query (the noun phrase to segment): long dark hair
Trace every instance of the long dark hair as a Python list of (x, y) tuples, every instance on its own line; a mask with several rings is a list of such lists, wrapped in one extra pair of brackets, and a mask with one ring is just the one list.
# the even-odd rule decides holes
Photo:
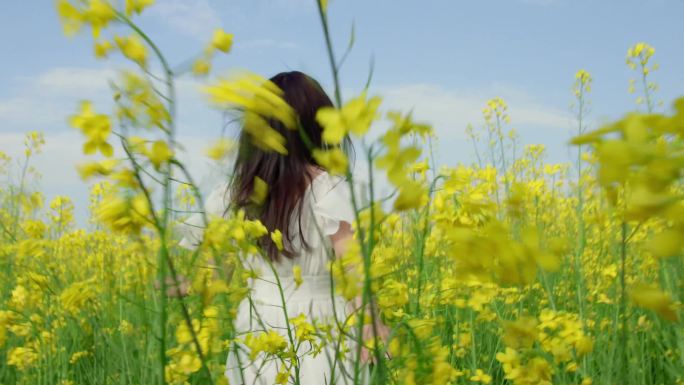
[[(246, 131), (240, 132), (238, 152), (230, 187), (232, 209), (245, 209), (246, 216), (260, 221), (269, 231), (280, 230), (283, 235), (283, 251), (279, 251), (269, 234), (259, 239), (259, 244), (265, 256), (276, 262), (281, 254), (288, 258), (294, 258), (299, 252), (292, 247), (294, 233), (291, 228), (291, 217), (293, 212), (297, 212), (297, 222), (301, 244), (304, 249), (310, 249), (301, 228), (302, 198), (314, 176), (311, 169), (320, 168), (312, 156), (312, 149), (328, 147), (322, 142), (322, 128), (315, 119), (316, 113), (320, 107), (332, 107), (333, 103), (317, 81), (302, 72), (294, 71), (280, 73), (269, 79), (283, 91), (283, 100), (292, 107), (298, 117), (299, 130), (288, 129), (280, 121), (273, 119), (269, 120), (269, 125), (286, 139), (287, 156), (273, 151), (265, 151), (254, 145)], [(257, 204), (252, 200), (255, 176), (261, 179), (268, 185), (268, 194), (264, 202)], [(345, 138), (344, 149), (348, 154), (352, 151), (350, 138)]]

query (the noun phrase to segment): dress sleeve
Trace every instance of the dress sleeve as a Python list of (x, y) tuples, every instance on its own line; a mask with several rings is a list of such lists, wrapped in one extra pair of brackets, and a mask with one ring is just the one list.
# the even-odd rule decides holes
[(313, 209), (317, 219), (321, 234), (327, 236), (335, 234), (338, 230), (341, 222), (347, 222), (350, 224), (354, 223), (355, 215), (351, 198), (350, 183), (343, 178), (325, 175), (320, 183), (320, 187), (315, 190), (316, 195), (314, 199)]
[[(182, 237), (178, 245), (186, 249), (195, 250), (203, 240), (204, 224), (201, 213), (194, 213), (186, 219), (179, 222), (176, 228), (178, 232)], [(228, 206), (229, 199), (228, 194), (229, 191), (228, 184), (224, 183), (215, 188), (208, 196), (205, 202), (205, 208), (208, 219), (214, 216), (223, 216)]]

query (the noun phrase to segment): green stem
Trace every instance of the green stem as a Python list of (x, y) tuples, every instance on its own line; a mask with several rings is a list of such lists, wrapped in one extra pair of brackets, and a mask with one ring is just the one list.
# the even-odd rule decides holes
[(314, 0), (316, 1), (320, 19), (324, 34), (327, 52), (332, 72), (335, 90), (335, 101), (338, 108), (342, 106), (342, 99), (340, 87), (339, 82), (339, 77), (338, 68), (336, 62), (332, 44), (327, 20), (327, 16), (323, 7), (320, 0)]
[(642, 74), (642, 83), (644, 90), (644, 95), (646, 103), (647, 111), (649, 114), (653, 112), (653, 106), (649, 88), (648, 86), (647, 75), (645, 71), (646, 66), (643, 64), (641, 64)]
[[(285, 322), (287, 333), (291, 348), (293, 349), (293, 359), (298, 361), (298, 357), (296, 355), (295, 340), (292, 334), (292, 329), (290, 325), (289, 316), (287, 309), (287, 304), (280, 279), (276, 269), (270, 261), (268, 261), (269, 266), (271, 270), (274, 275), (278, 289), (280, 298), (282, 304), (283, 314), (285, 318)], [(299, 363), (294, 365), (295, 371), (294, 385), (300, 385), (300, 372), (299, 374), (300, 367)]]
[[(166, 348), (166, 325), (168, 317), (166, 308), (167, 304), (166, 293), (167, 288), (166, 281), (166, 268), (170, 269), (175, 286), (178, 292), (180, 285), (176, 270), (168, 252), (168, 228), (172, 204), (171, 180), (173, 179), (173, 172), (172, 163), (170, 162), (164, 166), (163, 177), (163, 207), (161, 219), (153, 215), (160, 239), (158, 279), (160, 283), (162, 293), (160, 303), (160, 314), (159, 318), (160, 340), (159, 352), (160, 366), (160, 383), (165, 384)], [(168, 130), (163, 130), (167, 137), (167, 142), (173, 145), (175, 141), (176, 96), (174, 80), (174, 74), (160, 49), (137, 25), (124, 15), (116, 11), (119, 18), (139, 35), (152, 49), (164, 69), (165, 79), (168, 95), (165, 99), (167, 103), (167, 108), (169, 113)], [(189, 312), (182, 299), (180, 298), (184, 319), (192, 335), (194, 344), (206, 375), (211, 381), (212, 377), (197, 337), (193, 327)], [(152, 200), (136, 170), (136, 176), (153, 212)], [(133, 161), (132, 154), (127, 150), (128, 157)]]
[[(574, 260), (577, 283), (577, 294), (579, 314), (581, 321), (585, 323), (584, 312), (584, 278), (581, 272), (581, 259), (583, 255), (586, 244), (586, 229), (584, 219), (584, 194), (582, 182), (582, 145), (579, 144), (576, 163), (577, 171), (577, 186), (578, 204), (576, 212), (578, 220), (578, 242)], [(578, 135), (582, 135), (584, 131), (584, 92), (585, 88), (583, 83), (579, 85), (578, 106)]]
[(628, 341), (627, 326), (628, 328), (626, 302), (626, 270), (627, 248), (627, 223), (623, 220), (621, 227), (620, 263), (620, 307), (619, 314), (621, 318), (620, 343), (621, 349), (621, 359), (620, 372), (622, 379), (621, 384), (627, 384), (629, 379), (628, 356), (628, 348), (627, 343)]

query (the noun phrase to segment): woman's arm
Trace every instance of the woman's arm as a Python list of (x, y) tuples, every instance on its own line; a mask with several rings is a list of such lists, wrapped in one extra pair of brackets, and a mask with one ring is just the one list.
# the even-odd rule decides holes
[[(330, 236), (334, 250), (335, 256), (342, 256), (347, 251), (348, 247), (348, 242), (353, 240), (353, 231), (350, 224), (345, 221), (340, 221), (339, 229), (336, 233)], [(362, 296), (357, 296), (351, 301), (350, 305), (352, 305), (354, 309), (360, 309), (362, 302)]]
[[(342, 256), (347, 250), (349, 241), (353, 240), (353, 231), (350, 224), (345, 221), (341, 221), (338, 231), (334, 234), (330, 236), (335, 254), (337, 256)], [(374, 332), (377, 331), (377, 336), (384, 344), (388, 340), (390, 332), (389, 328), (383, 324), (376, 308), (370, 310), (374, 312), (375, 325), (368, 324), (363, 326), (363, 331), (362, 336), (364, 341), (370, 340), (374, 338)], [(351, 308), (356, 311), (360, 310), (363, 304), (363, 299), (361, 294), (350, 301)], [(372, 359), (371, 354), (367, 348), (363, 347), (361, 353), (361, 358), (362, 362), (367, 362)]]

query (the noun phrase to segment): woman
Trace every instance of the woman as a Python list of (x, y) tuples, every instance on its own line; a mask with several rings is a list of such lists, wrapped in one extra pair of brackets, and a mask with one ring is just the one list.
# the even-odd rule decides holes
[[(286, 138), (287, 155), (262, 150), (253, 145), (245, 132), (241, 133), (237, 157), (231, 182), (213, 191), (207, 199), (206, 206), (208, 214), (223, 215), (230, 209), (244, 209), (248, 217), (260, 220), (270, 232), (278, 230), (283, 234), (281, 247), (268, 235), (259, 240), (262, 256), (256, 256), (245, 262), (260, 273), (259, 279), (251, 280), (251, 302), (248, 298), (239, 305), (235, 326), (238, 333), (252, 333), (256, 336), (262, 332), (275, 331), (289, 341), (286, 320), (301, 316), (308, 323), (324, 323), (335, 325), (335, 318), (343, 322), (359, 300), (349, 304), (341, 297), (332, 294), (328, 262), (333, 255), (341, 255), (352, 236), (351, 224), (355, 218), (350, 198), (350, 185), (341, 177), (330, 175), (317, 164), (312, 155), (311, 148), (323, 148), (322, 129), (315, 119), (318, 108), (333, 106), (330, 99), (315, 80), (300, 72), (294, 71), (276, 75), (269, 80), (283, 90), (283, 98), (298, 115), (301, 131), (289, 130), (277, 121), (269, 124)], [(231, 384), (274, 384), (279, 372), (289, 371), (287, 383), (295, 383), (297, 374), (301, 385), (345, 384), (352, 383), (354, 376), (353, 356), (356, 351), (352, 340), (338, 337), (336, 341), (317, 353), (314, 345), (307, 343), (301, 344), (298, 349), (297, 369), (288, 361), (265, 357), (263, 353), (251, 361), (248, 346), (236, 342), (230, 349), (225, 373)], [(268, 185), (268, 196), (258, 206), (253, 202), (254, 181), (258, 177)], [(191, 248), (200, 242), (201, 234), (196, 227), (191, 227), (180, 245)], [(300, 268), (303, 281), (299, 286), (293, 272)], [(276, 273), (285, 299), (284, 305), (276, 281)], [(200, 225), (199, 217), (187, 221), (191, 225)], [(361, 382), (368, 375), (362, 365)], [(385, 336), (388, 330), (381, 325), (377, 325)], [(368, 337), (370, 328), (366, 326), (363, 337)], [(364, 348), (362, 356), (365, 362), (368, 353)], [(344, 148), (351, 147), (348, 138)]]

